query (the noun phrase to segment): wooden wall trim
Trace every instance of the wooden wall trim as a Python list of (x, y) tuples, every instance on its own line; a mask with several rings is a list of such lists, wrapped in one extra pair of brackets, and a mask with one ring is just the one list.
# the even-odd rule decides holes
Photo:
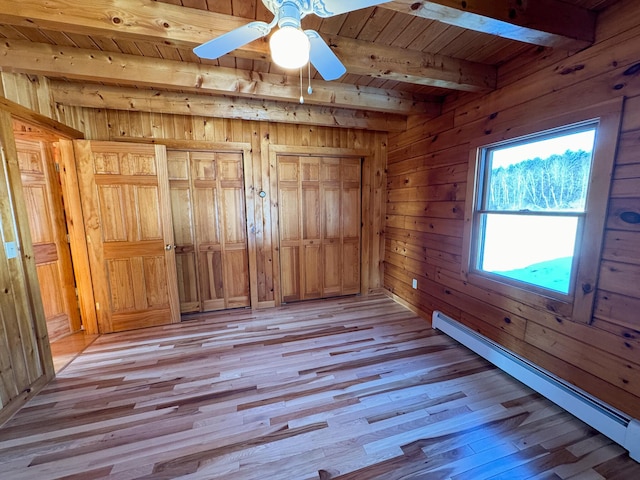
[(279, 239), (278, 182), (276, 155), (272, 154), (270, 136), (269, 130), (267, 125), (260, 125), (260, 143), (261, 159), (262, 165), (268, 165), (268, 183), (263, 184), (262, 188), (266, 194), (264, 200), (269, 202), (269, 222), (271, 242), (273, 299), (267, 306), (276, 306), (281, 304), (280, 273)]
[(356, 149), (329, 147), (315, 147), (288, 145), (269, 144), (269, 150), (270, 154), (287, 154), (299, 156), (336, 156), (359, 157), (369, 157), (373, 155), (372, 151), (368, 149)]
[(98, 322), (95, 307), (95, 301), (87, 247), (83, 213), (82, 212), (82, 202), (80, 195), (73, 144), (72, 140), (60, 140), (59, 145), (61, 165), (61, 178), (67, 216), (67, 224), (73, 261), (74, 273), (76, 280), (76, 285), (85, 334), (94, 335), (99, 333)]
[(85, 135), (81, 132), (62, 123), (35, 112), (3, 97), (0, 97), (0, 109), (7, 112), (18, 119), (33, 123), (38, 126), (44, 127), (55, 132), (62, 138), (73, 139), (83, 139)]
[(123, 136), (118, 137), (111, 136), (108, 141), (130, 143), (164, 145), (167, 149), (178, 150), (202, 150), (222, 152), (231, 152), (229, 151), (240, 152), (251, 151), (251, 144), (243, 142), (213, 142), (198, 140), (164, 139), (165, 138), (147, 138)]
[(598, 181), (592, 181), (589, 190), (588, 199), (592, 201), (588, 206), (588, 212), (582, 235), (582, 244), (578, 246), (580, 254), (576, 279), (572, 317), (574, 321), (588, 324), (592, 322), (594, 305), (598, 284), (607, 217), (608, 201), (612, 185), (612, 181), (624, 102), (624, 97), (621, 97), (599, 107), (599, 115), (598, 136), (594, 146), (591, 178)]

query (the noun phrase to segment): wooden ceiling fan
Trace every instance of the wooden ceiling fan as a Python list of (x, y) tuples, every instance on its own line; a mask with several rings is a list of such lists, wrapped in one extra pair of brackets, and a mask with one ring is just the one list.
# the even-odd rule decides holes
[(270, 40), (272, 60), (284, 68), (294, 69), (300, 68), (310, 62), (325, 80), (334, 80), (342, 76), (347, 70), (330, 48), (315, 30), (301, 30), (301, 19), (310, 14), (325, 18), (384, 3), (390, 0), (261, 0), (264, 4), (275, 16), (270, 23), (259, 21), (251, 22), (194, 48), (194, 53), (202, 58), (216, 59), (248, 43), (268, 35), (275, 26), (279, 27)]

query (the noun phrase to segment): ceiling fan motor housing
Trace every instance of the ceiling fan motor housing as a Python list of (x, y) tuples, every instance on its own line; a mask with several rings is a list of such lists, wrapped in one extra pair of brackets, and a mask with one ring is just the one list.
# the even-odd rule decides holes
[(281, 28), (287, 26), (297, 28), (301, 28), (301, 11), (296, 2), (290, 1), (284, 1), (278, 10), (278, 26)]
[(286, 17), (291, 15), (290, 11), (295, 9), (297, 11), (296, 15), (300, 18), (304, 18), (307, 14), (314, 14), (321, 17), (327, 17), (333, 14), (326, 8), (324, 0), (262, 0), (264, 5), (277, 17)]

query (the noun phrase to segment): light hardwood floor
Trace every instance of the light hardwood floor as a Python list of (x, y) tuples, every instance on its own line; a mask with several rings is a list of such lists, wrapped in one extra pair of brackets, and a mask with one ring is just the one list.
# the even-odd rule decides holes
[(631, 460), (623, 449), (498, 370), (452, 340), (430, 328), (428, 323), (384, 296), (376, 295), (296, 304), (261, 312), (241, 310), (196, 318), (181, 324), (101, 336), (73, 361), (48, 386), (0, 430), (0, 477), (4, 480), (33, 479), (261, 479), (280, 480), (341, 479), (581, 479), (640, 479), (640, 464)]
[(51, 343), (51, 349), (54, 365), (54, 369), (57, 374), (64, 368), (89, 345), (99, 337), (96, 335), (88, 335), (83, 332), (78, 332), (63, 337)]

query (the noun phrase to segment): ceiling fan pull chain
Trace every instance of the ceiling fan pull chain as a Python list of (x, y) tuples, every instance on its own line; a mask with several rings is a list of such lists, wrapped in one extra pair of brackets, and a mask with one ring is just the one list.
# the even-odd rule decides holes
[(310, 62), (306, 65), (308, 65), (308, 76), (309, 82), (307, 91), (310, 96), (313, 92), (313, 90), (311, 86), (311, 79)]
[(303, 79), (302, 66), (300, 69), (300, 100), (299, 98), (300, 104), (304, 104), (303, 91)]

